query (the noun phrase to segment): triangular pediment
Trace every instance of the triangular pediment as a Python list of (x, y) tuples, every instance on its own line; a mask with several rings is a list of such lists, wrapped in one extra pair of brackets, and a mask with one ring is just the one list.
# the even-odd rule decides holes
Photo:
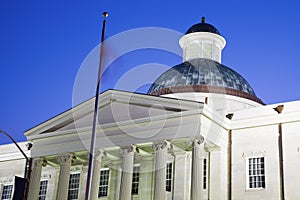
[[(163, 97), (159, 97), (122, 91), (108, 90), (100, 94), (98, 122), (101, 126), (103, 125), (116, 124), (124, 122), (133, 121), (144, 119), (144, 120), (151, 119), (158, 117), (166, 117), (175, 113), (198, 109), (202, 108), (202, 103), (192, 101), (175, 99)], [(94, 106), (95, 98), (92, 98), (48, 120), (25, 132), (26, 137), (41, 134), (72, 130), (91, 127), (93, 122)]]

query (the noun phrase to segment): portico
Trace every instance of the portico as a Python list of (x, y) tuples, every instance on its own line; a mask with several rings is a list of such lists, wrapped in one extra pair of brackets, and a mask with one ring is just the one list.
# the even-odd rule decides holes
[[(141, 188), (153, 188), (142, 193), (135, 194), (133, 198), (153, 199), (165, 199), (172, 196), (176, 199), (204, 199), (208, 194), (203, 189), (203, 161), (207, 153), (204, 149), (210, 148), (210, 144), (218, 145), (222, 144), (222, 132), (214, 133), (205, 126), (201, 127), (201, 121), (205, 120), (212, 111), (203, 104), (191, 101), (180, 101), (169, 98), (161, 98), (160, 102), (152, 103), (157, 97), (148, 96), (117, 91), (107, 91), (101, 95), (100, 120), (104, 122), (98, 130), (96, 146), (98, 154), (95, 160), (92, 193), (94, 198), (98, 198), (100, 177), (102, 168), (112, 169), (111, 174), (115, 171), (114, 181), (109, 183), (110, 192), (113, 193), (114, 199), (128, 200), (132, 198), (132, 187), (133, 175), (137, 176), (133, 171), (135, 165), (140, 164), (139, 173)], [(32, 154), (36, 161), (33, 170), (34, 177), (32, 187), (36, 186), (43, 173), (41, 162), (48, 163), (48, 167), (53, 166), (56, 170), (55, 178), (62, 187), (55, 189), (56, 199), (67, 199), (69, 182), (72, 169), (78, 167), (82, 169), (87, 168), (87, 146), (89, 139), (90, 128), (87, 124), (91, 113), (89, 109), (93, 102), (90, 100), (69, 111), (65, 112), (53, 119), (28, 131), (27, 135), (33, 142)], [(166, 190), (166, 185), (168, 177), (167, 164), (172, 163), (169, 167), (173, 174), (171, 180), (173, 189), (171, 192)], [(192, 166), (191, 170), (181, 171), (176, 164), (177, 160), (183, 164)], [(126, 114), (115, 117), (115, 111), (125, 110)], [(80, 180), (84, 180), (86, 176), (85, 170), (81, 170)], [(182, 195), (171, 193), (175, 189), (182, 190)], [(183, 176), (185, 180), (177, 180), (175, 176)], [(74, 123), (70, 120), (74, 116), (79, 116)], [(101, 110), (105, 110), (106, 115), (101, 118)], [(219, 134), (218, 141), (211, 140)], [(38, 191), (32, 191), (32, 195), (36, 196)], [(211, 127), (216, 126), (217, 122), (212, 122)], [(225, 128), (218, 129), (226, 132)], [(148, 163), (145, 167), (144, 162)]]

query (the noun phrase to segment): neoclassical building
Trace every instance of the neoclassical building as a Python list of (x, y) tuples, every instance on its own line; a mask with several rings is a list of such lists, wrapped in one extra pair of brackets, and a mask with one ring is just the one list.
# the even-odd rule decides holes
[[(300, 116), (300, 101), (288, 102), (272, 105), (266, 105), (256, 95), (249, 83), (237, 72), (221, 63), (222, 51), (226, 42), (218, 30), (203, 18), (201, 22), (190, 27), (179, 42), (183, 52), (183, 63), (175, 66), (163, 73), (151, 86), (147, 94), (139, 94), (131, 92), (108, 90), (100, 94), (99, 121), (96, 138), (96, 152), (91, 185), (92, 199), (127, 200), (131, 199), (152, 200), (203, 200), (280, 199), (300, 199), (300, 192), (298, 185), (300, 178)], [(95, 98), (92, 98), (24, 132), (32, 148), (26, 152), (33, 160), (29, 189), (29, 199), (66, 200), (84, 199), (87, 175), (88, 156)], [(0, 169), (1, 199), (11, 199), (14, 185), (14, 176), (21, 176), (24, 172), (24, 160), (12, 144), (0, 146)], [(19, 144), (25, 149), (25, 142)]]

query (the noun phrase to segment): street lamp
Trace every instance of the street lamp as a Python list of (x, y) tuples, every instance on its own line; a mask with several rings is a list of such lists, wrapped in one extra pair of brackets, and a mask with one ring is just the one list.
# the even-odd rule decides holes
[(25, 153), (13, 138), (6, 132), (0, 129), (0, 133), (2, 133), (8, 137), (16, 146), (18, 149), (22, 154), (25, 158), (26, 159), (26, 163), (24, 173), (24, 177), (26, 180), (25, 190), (24, 195), (24, 200), (27, 200), (27, 196), (29, 183), (29, 179), (31, 164), (31, 159), (27, 157), (27, 155)]

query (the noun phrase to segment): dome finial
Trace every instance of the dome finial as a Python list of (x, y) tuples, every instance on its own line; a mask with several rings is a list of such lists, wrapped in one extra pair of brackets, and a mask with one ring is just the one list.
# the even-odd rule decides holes
[(205, 23), (205, 17), (202, 17), (201, 19), (201, 23)]
[(108, 12), (103, 12), (103, 17), (106, 18), (108, 17)]

